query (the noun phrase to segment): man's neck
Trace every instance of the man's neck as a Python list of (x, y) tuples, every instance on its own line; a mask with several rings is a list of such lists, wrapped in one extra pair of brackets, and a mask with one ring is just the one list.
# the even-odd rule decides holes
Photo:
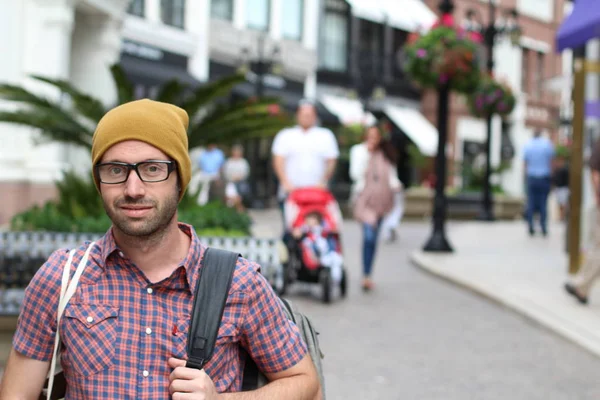
[(166, 229), (151, 236), (142, 238), (129, 236), (116, 229), (112, 229), (115, 240), (119, 247), (124, 253), (146, 276), (151, 282), (157, 282), (162, 280), (171, 275), (188, 253), (191, 242), (191, 238), (179, 229), (175, 219)]

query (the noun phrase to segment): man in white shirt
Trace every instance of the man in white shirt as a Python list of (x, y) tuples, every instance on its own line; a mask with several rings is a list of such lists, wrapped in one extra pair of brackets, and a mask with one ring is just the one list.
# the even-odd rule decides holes
[(326, 128), (316, 126), (317, 114), (314, 104), (307, 102), (302, 102), (298, 107), (296, 115), (298, 125), (284, 129), (277, 134), (272, 145), (273, 160), (275, 172), (279, 180), (279, 197), (282, 201), (293, 189), (308, 187), (326, 187), (334, 172), (339, 152), (337, 141), (332, 131)]

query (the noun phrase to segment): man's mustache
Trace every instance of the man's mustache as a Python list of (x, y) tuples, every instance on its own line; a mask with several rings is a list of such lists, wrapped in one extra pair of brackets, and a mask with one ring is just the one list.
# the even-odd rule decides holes
[(152, 207), (156, 206), (156, 202), (148, 199), (134, 199), (122, 198), (115, 201), (114, 206), (119, 208), (131, 206), (136, 206), (138, 207), (143, 206), (148, 207)]

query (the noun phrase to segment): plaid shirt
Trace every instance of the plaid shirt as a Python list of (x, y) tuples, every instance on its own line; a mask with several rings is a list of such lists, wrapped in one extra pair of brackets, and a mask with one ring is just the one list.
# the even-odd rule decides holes
[[(169, 278), (154, 284), (118, 249), (110, 230), (94, 247), (76, 292), (65, 310), (60, 327), (62, 343), (61, 361), (68, 384), (67, 398), (88, 399), (168, 399), (170, 369), (167, 363), (169, 357), (186, 358), (187, 334), (200, 262), (205, 250), (191, 226), (180, 223), (180, 228), (193, 239), (187, 256)], [(306, 347), (296, 326), (288, 320), (269, 284), (259, 272), (259, 266), (241, 258), (237, 264), (212, 359), (204, 368), (220, 392), (233, 392), (241, 390), (244, 356), (240, 346), (244, 348), (263, 372), (271, 373), (283, 371), (297, 364), (306, 355)], [(27, 357), (44, 361), (51, 360), (56, 328), (56, 317), (62, 272), (68, 256), (68, 250), (55, 251), (33, 278), (27, 289), (24, 304), (13, 341), (14, 349)], [(86, 245), (79, 247), (73, 259), (72, 275), (86, 249)]]

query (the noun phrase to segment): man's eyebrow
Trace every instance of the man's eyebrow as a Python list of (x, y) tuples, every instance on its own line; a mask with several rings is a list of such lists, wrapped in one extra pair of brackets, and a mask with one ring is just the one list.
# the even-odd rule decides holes
[[(165, 159), (162, 157), (157, 157), (155, 158), (149, 158), (131, 163), (132, 164), (143, 162), (154, 161), (174, 161), (170, 159)], [(120, 159), (115, 158), (111, 158), (111, 159), (101, 161), (101, 163), (112, 163), (116, 162), (117, 163), (130, 163)]]

